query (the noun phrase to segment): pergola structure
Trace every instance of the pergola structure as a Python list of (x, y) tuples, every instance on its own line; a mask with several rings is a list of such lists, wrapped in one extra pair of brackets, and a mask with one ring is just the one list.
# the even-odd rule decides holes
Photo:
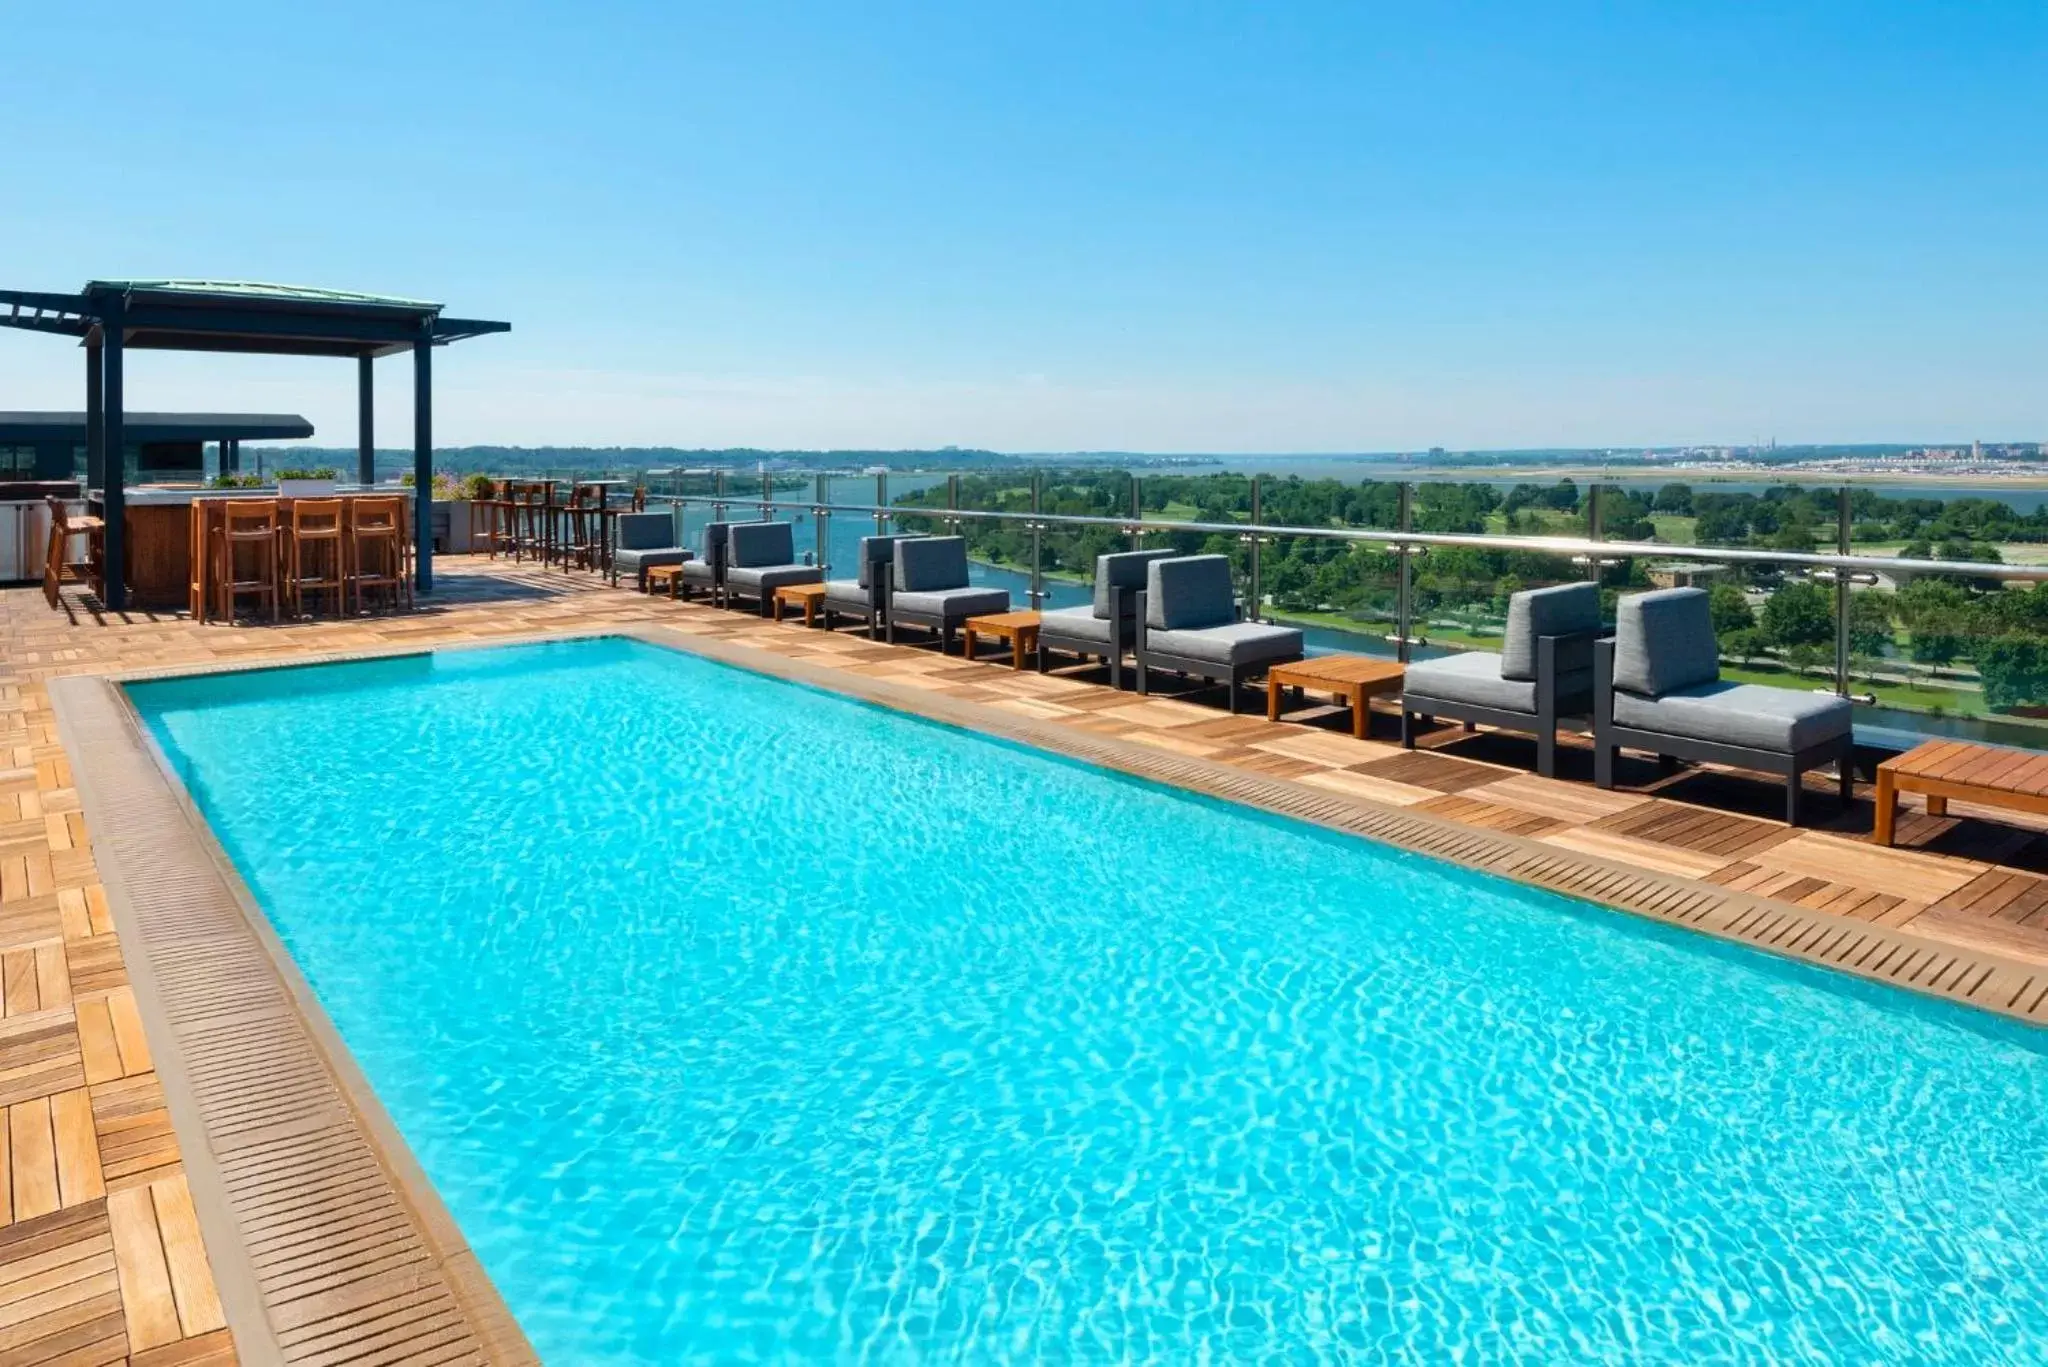
[(87, 354), (88, 483), (102, 489), (105, 524), (105, 602), (111, 610), (126, 607), (123, 358), (129, 348), (358, 358), (359, 481), (373, 484), (373, 366), (376, 357), (411, 352), (414, 365), (414, 484), (417, 588), (432, 590), (432, 351), (438, 346), (488, 333), (509, 331), (510, 323), (444, 317), (441, 304), (389, 297), (267, 284), (199, 280), (95, 281), (74, 294), (0, 290), (0, 325), (80, 338)]

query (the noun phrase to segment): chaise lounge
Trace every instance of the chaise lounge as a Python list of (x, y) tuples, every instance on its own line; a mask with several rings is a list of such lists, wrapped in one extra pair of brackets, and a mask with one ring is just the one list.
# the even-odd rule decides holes
[(1589, 581), (1528, 590), (1511, 595), (1502, 653), (1473, 651), (1412, 663), (1406, 668), (1402, 701), (1402, 744), (1413, 750), (1420, 729), (1435, 717), (1533, 735), (1537, 742), (1537, 772), (1544, 777), (1555, 777), (1556, 734), (1561, 717), (1586, 717), (1591, 710), (1593, 646), (1601, 632), (1599, 588)]
[(1146, 587), (1136, 606), (1137, 634), (1134, 650), (1137, 670), (1137, 693), (1148, 693), (1151, 670), (1168, 670), (1227, 685), (1230, 713), (1238, 713), (1241, 685), (1272, 665), (1303, 659), (1304, 636), (1298, 629), (1239, 620), (1229, 559), (1221, 554), (1157, 558), (1146, 565)]
[(668, 512), (621, 513), (617, 518), (616, 540), (611, 562), (611, 582), (615, 587), (622, 572), (634, 574), (638, 591), (646, 592), (648, 569), (681, 564), (692, 558), (692, 552), (675, 544), (674, 519)]
[(1786, 824), (1798, 825), (1804, 772), (1831, 762), (1838, 764), (1840, 800), (1850, 801), (1853, 781), (1852, 705), (1844, 698), (1764, 685), (1722, 682), (1707, 592), (1695, 587), (1641, 593), (1621, 599), (1614, 638), (1594, 645), (1595, 775), (1598, 788), (1612, 789), (1617, 750), (1628, 748), (1680, 759), (1721, 764), (1784, 776)]
[(971, 586), (964, 537), (905, 537), (894, 545), (885, 635), (894, 644), (898, 626), (912, 626), (930, 631), (939, 636), (942, 652), (950, 653), (954, 634), (969, 617), (1008, 611), (1011, 602), (1007, 590)]
[(1138, 594), (1146, 585), (1147, 566), (1154, 561), (1176, 557), (1173, 550), (1142, 550), (1097, 556), (1092, 603), (1042, 612), (1038, 639), (1037, 662), (1041, 674), (1048, 669), (1048, 652), (1055, 651), (1085, 659), (1099, 656), (1109, 665), (1112, 688), (1123, 688), (1123, 657), (1135, 645)]
[(888, 586), (895, 544), (907, 538), (903, 533), (861, 537), (859, 544), (856, 578), (849, 580), (827, 580), (821, 607), (824, 629), (832, 631), (834, 614), (851, 617), (866, 622), (870, 639), (880, 636), (887, 613)]
[(823, 570), (798, 560), (794, 548), (792, 524), (778, 521), (734, 524), (727, 533), (727, 561), (725, 575), (725, 606), (731, 606), (734, 598), (754, 599), (762, 616), (772, 615), (775, 590), (786, 585), (823, 582)]

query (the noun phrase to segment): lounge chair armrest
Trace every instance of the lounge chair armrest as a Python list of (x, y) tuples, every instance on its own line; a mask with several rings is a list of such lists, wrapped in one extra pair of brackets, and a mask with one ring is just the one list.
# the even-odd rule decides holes
[(1593, 668), (1594, 706), (1596, 730), (1604, 730), (1612, 725), (1613, 711), (1613, 676), (1616, 642), (1611, 634), (1596, 639), (1593, 645)]

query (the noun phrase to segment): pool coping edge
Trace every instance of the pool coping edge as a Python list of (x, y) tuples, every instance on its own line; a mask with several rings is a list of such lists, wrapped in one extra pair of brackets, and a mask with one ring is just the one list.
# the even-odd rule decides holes
[[(82, 727), (104, 727), (125, 742), (158, 789), (153, 796), (170, 802), (180, 822), (175, 835), (188, 842), (261, 957), (340, 1101), (386, 1180), (477, 1343), (495, 1361), (538, 1363), (533, 1348), (286, 947), (144, 724), (122, 686), (127, 682), (179, 674), (249, 672), (231, 664), (197, 671), (142, 671), (64, 676), (50, 680), (50, 698), (93, 840), (99, 873), (180, 1148), (204, 1242), (238, 1354), (245, 1363), (283, 1363), (287, 1358), (262, 1285), (208, 1122), (210, 1107), (191, 1075), (181, 1035), (150, 949), (155, 939), (142, 907), (153, 894), (137, 888), (105, 820), (111, 797), (105, 787), (114, 757), (84, 740)], [(433, 653), (407, 648), (288, 661), (292, 666)]]

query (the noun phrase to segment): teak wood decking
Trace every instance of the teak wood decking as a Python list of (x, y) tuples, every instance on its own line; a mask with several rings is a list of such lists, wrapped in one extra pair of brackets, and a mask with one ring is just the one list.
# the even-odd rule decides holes
[[(222, 877), (181, 850), (121, 848), (167, 825), (140, 772), (94, 777), (93, 810), (121, 811), (120, 830), (91, 830), (72, 763), (134, 762), (143, 752), (82, 731), (121, 715), (106, 684), (63, 676), (224, 667), (555, 634), (626, 631), (1218, 796), (1244, 801), (1700, 931), (2036, 1022), (2048, 1019), (2048, 843), (2041, 819), (1965, 808), (1902, 813), (1896, 850), (1873, 845), (1867, 794), (1843, 815), (1818, 794), (1810, 809), (1825, 828), (1790, 830), (1769, 818), (1777, 791), (1768, 779), (1624, 763), (1620, 791), (1532, 775), (1530, 741), (1445, 727), (1412, 753), (1332, 728), (1227, 715), (1211, 702), (1111, 692), (1098, 669), (1039, 675), (602, 586), (600, 581), (449, 558), (428, 610), (403, 616), (234, 629), (141, 612), (102, 618), (72, 592), (53, 613), (37, 588), (0, 591), (0, 1242), (0, 1363), (281, 1361), (521, 1361), (527, 1349), (415, 1173), (321, 1026), (290, 1009), (291, 974), (205, 879)], [(154, 859), (150, 882), (102, 877), (94, 841), (121, 866)], [(1564, 772), (1590, 772), (1590, 755), (1567, 749)], [(62, 736), (51, 694), (65, 697)]]

